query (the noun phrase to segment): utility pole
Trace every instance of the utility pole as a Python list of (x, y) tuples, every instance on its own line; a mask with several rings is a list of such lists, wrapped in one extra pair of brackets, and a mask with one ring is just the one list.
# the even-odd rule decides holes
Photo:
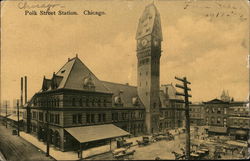
[(50, 148), (50, 137), (49, 122), (49, 113), (48, 102), (48, 98), (46, 98), (46, 103), (47, 107), (46, 110), (47, 118), (46, 116), (47, 122), (46, 127), (47, 131), (46, 129), (47, 133), (47, 149), (46, 156), (47, 156), (51, 155), (49, 154)]
[(19, 100), (17, 100), (17, 120), (18, 118), (17, 125), (17, 134), (19, 137), (19, 132), (21, 131), (19, 131), (20, 129), (19, 125), (20, 127), (19, 120)]
[(185, 122), (186, 130), (186, 146), (185, 150), (186, 150), (185, 152), (186, 160), (189, 160), (190, 158), (190, 125), (189, 110), (189, 106), (190, 102), (189, 101), (189, 97), (193, 97), (187, 93), (189, 92), (187, 91), (191, 91), (191, 90), (187, 85), (192, 83), (188, 82), (186, 77), (182, 78), (175, 77), (175, 79), (182, 82), (184, 84), (182, 85), (176, 84), (176, 87), (179, 88), (183, 89), (183, 93), (176, 92), (176, 95), (183, 96), (184, 96), (185, 99), (183, 103), (185, 103), (185, 120), (186, 124)]
[(8, 116), (7, 112), (7, 108), (8, 104), (7, 106), (7, 101), (5, 101), (6, 114), (5, 120), (6, 124), (6, 129), (7, 127), (7, 116)]

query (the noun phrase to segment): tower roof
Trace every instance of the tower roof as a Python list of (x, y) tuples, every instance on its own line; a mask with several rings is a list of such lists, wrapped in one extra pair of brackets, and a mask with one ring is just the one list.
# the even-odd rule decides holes
[(139, 20), (139, 22), (136, 35), (136, 39), (142, 38), (143, 37), (147, 35), (152, 35), (162, 40), (162, 32), (160, 19), (160, 15), (154, 3), (152, 3), (146, 6), (142, 15)]

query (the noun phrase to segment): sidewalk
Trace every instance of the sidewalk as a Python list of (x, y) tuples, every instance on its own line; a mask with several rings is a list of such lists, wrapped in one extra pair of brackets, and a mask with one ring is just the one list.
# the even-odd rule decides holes
[[(77, 152), (73, 151), (63, 152), (57, 149), (53, 146), (50, 146), (50, 155), (57, 160), (79, 160)], [(110, 151), (110, 145), (106, 145), (98, 147), (97, 147), (86, 150), (82, 152), (83, 159), (84, 158), (88, 158), (91, 156), (92, 156), (104, 153)], [(35, 137), (31, 135), (21, 131), (20, 136), (23, 138), (28, 141), (35, 146), (45, 152), (46, 152), (46, 143), (40, 141)], [(115, 148), (116, 147), (115, 142), (112, 142), (111, 145), (111, 150)]]

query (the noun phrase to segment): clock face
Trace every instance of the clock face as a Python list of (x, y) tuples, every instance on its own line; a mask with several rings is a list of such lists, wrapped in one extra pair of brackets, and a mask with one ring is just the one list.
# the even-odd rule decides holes
[(143, 39), (141, 40), (141, 44), (144, 48), (146, 46), (148, 42), (147, 39)]

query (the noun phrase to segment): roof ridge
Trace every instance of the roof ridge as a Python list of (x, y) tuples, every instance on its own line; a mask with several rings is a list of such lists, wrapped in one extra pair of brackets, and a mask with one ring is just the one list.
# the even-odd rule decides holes
[[(100, 82), (106, 89), (107, 90), (110, 92), (113, 92), (105, 86), (102, 82), (90, 69), (77, 57), (74, 58), (77, 58), (82, 65), (86, 67), (91, 74), (99, 81), (100, 81)], [(73, 68), (73, 67), (72, 66), (72, 68)]]
[(126, 86), (133, 87), (137, 88), (137, 86), (130, 85), (128, 84), (129, 85), (120, 83), (106, 81), (101, 80), (99, 81), (108, 83), (121, 85)]
[[(76, 60), (75, 58), (77, 57), (73, 58), (64, 65), (64, 66), (69, 62), (72, 60), (74, 60), (73, 64), (70, 70), (65, 82), (63, 87), (61, 88), (65, 88), (66, 85), (70, 74), (71, 74), (71, 72), (75, 64)], [(58, 71), (59, 72), (62, 68)]]
[(54, 74), (56, 74), (62, 69), (66, 66), (67, 63), (75, 59), (73, 58), (69, 59), (68, 60), (60, 69), (59, 69), (57, 73)]

